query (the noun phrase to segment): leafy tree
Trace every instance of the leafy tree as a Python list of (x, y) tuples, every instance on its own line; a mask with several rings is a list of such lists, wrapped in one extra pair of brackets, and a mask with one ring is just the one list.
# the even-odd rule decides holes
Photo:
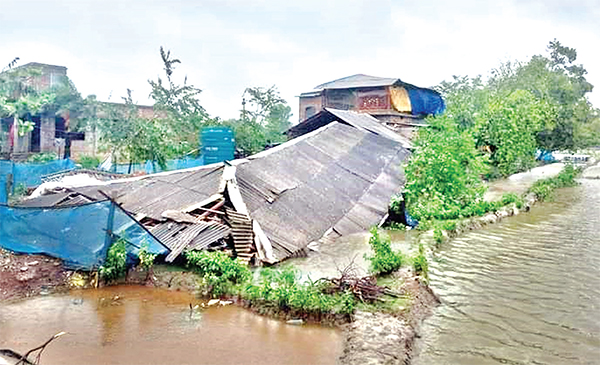
[(549, 43), (548, 48), (549, 56), (537, 55), (532, 57), (530, 61), (526, 63), (517, 62), (503, 64), (499, 69), (494, 70), (489, 83), (491, 88), (508, 92), (513, 92), (517, 90), (527, 90), (533, 94), (538, 101), (548, 104), (552, 109), (552, 113), (547, 113), (540, 129), (536, 134), (536, 142), (539, 148), (550, 151), (559, 150), (574, 150), (592, 145), (600, 141), (596, 136), (599, 134), (598, 121), (598, 113), (587, 99), (586, 95), (594, 88), (585, 78), (587, 72), (583, 66), (575, 63), (577, 56), (576, 49), (564, 46), (555, 39)]
[(405, 169), (406, 181), (405, 190), (406, 204), (411, 215), (418, 220), (426, 220), (431, 219), (442, 212), (460, 209), (468, 205), (481, 200), (485, 191), (485, 187), (480, 176), (487, 171), (486, 162), (486, 156), (480, 153), (475, 147), (475, 141), (470, 131), (459, 129), (450, 113), (429, 120), (430, 127), (420, 129), (415, 144), (416, 149), (410, 158)]
[[(286, 140), (283, 132), (291, 126), (291, 109), (287, 104), (285, 100), (281, 98), (275, 86), (266, 89), (261, 87), (247, 88), (244, 94), (249, 94), (250, 98), (247, 104), (244, 96), (242, 102), (242, 109), (240, 119), (232, 119), (224, 121), (217, 120), (211, 121), (212, 124), (228, 126), (234, 130), (237, 148), (245, 155), (250, 155), (261, 151), (271, 145), (280, 143)], [(245, 109), (248, 104), (249, 109)]]
[(4, 68), (0, 74), (0, 118), (14, 118), (18, 128), (18, 135), (23, 136), (32, 131), (35, 126), (31, 121), (27, 120), (29, 115), (37, 114), (45, 110), (54, 103), (56, 97), (53, 93), (46, 91), (40, 92), (35, 89), (31, 82), (32, 78), (40, 74), (39, 70), (31, 68), (24, 69), (14, 67), (20, 59), (16, 58)]
[(176, 84), (173, 79), (173, 74), (175, 69), (175, 65), (181, 63), (181, 60), (172, 58), (170, 51), (166, 51), (160, 46), (160, 53), (164, 66), (166, 81), (165, 83), (159, 76), (156, 81), (147, 80), (152, 88), (150, 96), (154, 101), (154, 105), (155, 111), (165, 113), (159, 116), (163, 123), (165, 128), (172, 130), (174, 136), (179, 137), (171, 141), (180, 154), (184, 154), (197, 147), (199, 132), (208, 120), (208, 115), (200, 103), (198, 96), (202, 91), (198, 88), (187, 84), (187, 77), (185, 77), (182, 85)]

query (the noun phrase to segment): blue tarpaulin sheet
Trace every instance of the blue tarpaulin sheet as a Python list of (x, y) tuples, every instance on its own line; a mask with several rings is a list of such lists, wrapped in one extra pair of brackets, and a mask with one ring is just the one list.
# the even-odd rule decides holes
[(137, 173), (142, 172), (149, 174), (165, 171), (170, 171), (202, 166), (204, 165), (204, 160), (202, 156), (194, 159), (192, 158), (177, 159), (173, 160), (168, 160), (166, 164), (166, 169), (164, 170), (156, 163), (152, 163), (152, 160), (142, 164), (138, 163), (132, 163), (130, 169), (130, 164), (116, 164), (116, 169), (113, 165), (107, 166), (101, 166), (98, 168), (122, 174)]
[[(71, 170), (76, 167), (74, 162), (68, 158), (63, 160), (57, 160), (39, 164), (35, 163), (16, 163), (12, 161), (0, 160), (0, 203), (7, 203), (7, 195), (14, 192), (15, 187), (22, 185), (29, 187), (34, 187), (40, 185), (44, 176), (63, 171)], [(10, 191), (7, 192), (7, 184), (9, 180), (9, 175), (12, 175), (12, 181)]]
[[(111, 241), (106, 239), (111, 207), (112, 203), (108, 201), (102, 201), (73, 207), (53, 208), (22, 208), (0, 205), (0, 246), (13, 252), (32, 254), (45, 254), (62, 259), (68, 268), (92, 270), (103, 264)], [(167, 254), (168, 250), (132, 218), (119, 208), (113, 205), (114, 212), (113, 221), (113, 230), (114, 234), (128, 241), (127, 250), (129, 256), (137, 256), (138, 250), (143, 244), (147, 244), (150, 252), (157, 254)]]
[(445, 110), (445, 104), (441, 95), (432, 90), (426, 89), (409, 88), (408, 92), (411, 104), (411, 113), (414, 115), (437, 115), (442, 114)]

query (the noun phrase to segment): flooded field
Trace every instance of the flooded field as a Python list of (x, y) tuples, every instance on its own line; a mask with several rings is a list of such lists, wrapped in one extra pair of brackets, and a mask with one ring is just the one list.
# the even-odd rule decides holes
[(431, 262), (431, 286), (443, 302), (434, 315), (425, 321), (421, 331), (423, 336), (417, 343), (417, 364), (600, 364), (600, 181), (582, 180), (582, 186), (558, 191), (556, 200), (538, 205), (529, 213), (506, 219), (500, 224), (468, 233), (443, 245), (437, 262)]
[(211, 307), (206, 309), (200, 307), (190, 311), (190, 302), (193, 307), (202, 303), (191, 294), (133, 286), (119, 286), (95, 290), (73, 291), (67, 295), (46, 296), (13, 303), (0, 305), (0, 348), (10, 348), (22, 353), (41, 344), (56, 333), (63, 331), (69, 333), (52, 342), (42, 355), (42, 364), (326, 364), (334, 364), (341, 351), (341, 333), (336, 329), (311, 325), (295, 326), (257, 315), (234, 306)]

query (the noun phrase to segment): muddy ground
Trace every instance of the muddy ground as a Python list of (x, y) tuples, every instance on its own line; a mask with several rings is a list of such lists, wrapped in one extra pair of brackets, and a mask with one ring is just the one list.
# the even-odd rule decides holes
[(404, 310), (394, 313), (371, 312), (357, 311), (353, 322), (346, 325), (344, 329), (345, 335), (343, 352), (339, 359), (340, 364), (374, 364), (410, 364), (413, 345), (417, 335), (420, 323), (431, 314), (434, 308), (439, 304), (439, 300), (429, 287), (421, 282), (421, 278), (414, 276), (409, 270), (401, 270), (393, 274), (394, 279), (403, 283), (401, 287), (403, 292), (411, 298), (410, 306)]
[(55, 292), (68, 290), (68, 285), (72, 272), (65, 270), (61, 260), (42, 255), (20, 255), (9, 252), (0, 248), (0, 301), (17, 299)]

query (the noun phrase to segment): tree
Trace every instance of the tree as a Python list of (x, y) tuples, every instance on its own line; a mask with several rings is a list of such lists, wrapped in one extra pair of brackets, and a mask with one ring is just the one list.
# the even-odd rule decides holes
[(163, 127), (171, 130), (177, 139), (172, 141), (180, 154), (184, 154), (193, 149), (197, 148), (199, 133), (201, 129), (209, 119), (205, 109), (201, 106), (198, 96), (202, 91), (198, 88), (187, 84), (187, 77), (185, 77), (182, 85), (177, 85), (173, 79), (173, 75), (176, 64), (181, 64), (181, 60), (172, 58), (170, 51), (166, 51), (160, 46), (160, 55), (164, 65), (164, 69), (166, 77), (166, 84), (159, 76), (156, 81), (148, 80), (152, 88), (150, 96), (154, 101), (154, 105), (155, 111), (165, 113), (159, 117), (163, 120), (165, 125)]
[(560, 150), (574, 150), (586, 147), (599, 142), (599, 138), (589, 138), (599, 133), (597, 117), (598, 113), (587, 99), (586, 95), (593, 90), (593, 86), (585, 78), (587, 72), (583, 66), (575, 63), (577, 56), (576, 49), (564, 46), (555, 39), (549, 43), (547, 48), (549, 56), (538, 55), (534, 56), (526, 63), (504, 63), (500, 68), (493, 71), (489, 84), (491, 88), (497, 92), (513, 92), (519, 90), (525, 90), (531, 92), (537, 100), (548, 105), (553, 111), (546, 114), (544, 121), (536, 135), (537, 146), (541, 149), (549, 151)]
[[(221, 122), (217, 121), (212, 123), (221, 124), (229, 127), (234, 130), (237, 148), (245, 155), (250, 155), (259, 152), (272, 145), (284, 142), (286, 139), (283, 133), (290, 127), (291, 109), (283, 98), (282, 99), (275, 85), (269, 88), (257, 87), (247, 88), (242, 98), (242, 108), (240, 119), (232, 119)], [(247, 103), (245, 97), (246, 93), (251, 97)]]
[(27, 120), (28, 116), (39, 113), (49, 108), (55, 101), (56, 96), (51, 92), (45, 91), (39, 92), (32, 85), (31, 80), (40, 74), (39, 70), (29, 68), (25, 69), (21, 68), (14, 68), (20, 58), (16, 58), (4, 68), (0, 74), (0, 118), (13, 118), (19, 135), (24, 136), (33, 130), (34, 125), (31, 121)]

